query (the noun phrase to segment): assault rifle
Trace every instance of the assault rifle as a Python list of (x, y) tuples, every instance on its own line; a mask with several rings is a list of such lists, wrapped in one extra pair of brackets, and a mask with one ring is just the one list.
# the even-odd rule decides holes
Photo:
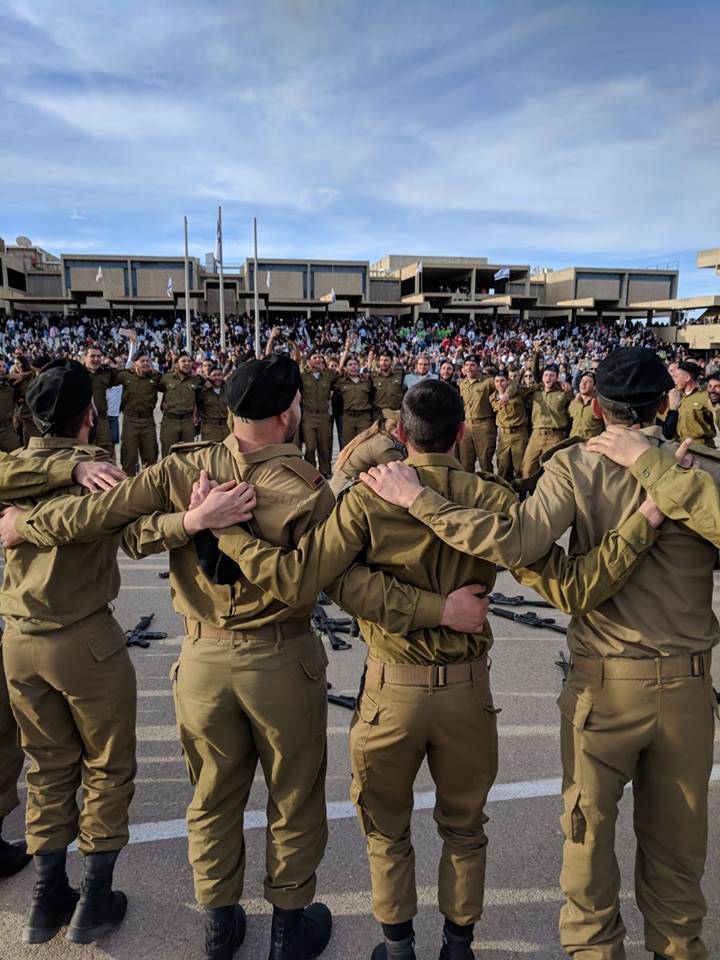
[(563, 675), (564, 680), (566, 680), (570, 671), (570, 662), (566, 655), (564, 650), (560, 649), (559, 652), (559, 660), (555, 661), (555, 665), (560, 668)]
[[(340, 706), (354, 711), (356, 707), (356, 698), (351, 696), (331, 693), (328, 693), (327, 697), (329, 703)], [(328, 691), (332, 689), (332, 684), (328, 682), (327, 685)]]
[(159, 640), (167, 638), (167, 633), (163, 632), (152, 632), (147, 629), (156, 614), (152, 613), (148, 616), (144, 616), (140, 618), (136, 626), (131, 630), (126, 631), (126, 647), (137, 646), (144, 648), (148, 648), (151, 640)]
[(500, 606), (510, 606), (514, 607), (521, 606), (532, 606), (546, 608), (554, 608), (552, 604), (546, 601), (532, 598), (527, 598), (521, 595), (513, 596), (507, 596), (501, 593), (493, 593), (487, 598), (490, 602)]
[(491, 607), (490, 612), (496, 616), (514, 621), (536, 629), (546, 629), (565, 635), (567, 632), (567, 628), (558, 624), (554, 618), (541, 618), (535, 613), (530, 611), (523, 613), (515, 613), (501, 608)]
[(338, 634), (349, 634), (351, 630), (351, 618), (329, 618), (322, 605), (318, 604), (314, 608), (311, 617), (311, 624), (315, 632), (319, 635), (325, 635), (330, 642), (332, 649), (337, 651), (351, 649), (351, 645), (341, 638)]

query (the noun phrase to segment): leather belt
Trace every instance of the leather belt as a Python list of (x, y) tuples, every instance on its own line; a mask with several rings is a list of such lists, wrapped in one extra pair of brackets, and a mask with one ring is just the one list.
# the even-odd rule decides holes
[(358, 417), (371, 416), (372, 412), (371, 409), (366, 409), (368, 410), (352, 411), (344, 410), (344, 416), (351, 417)]
[(203, 622), (185, 618), (186, 635), (193, 639), (201, 638), (223, 640), (261, 641), (283, 639), (293, 639), (313, 632), (308, 621), (285, 621), (272, 623), (248, 630), (219, 628)]
[(419, 665), (395, 663), (384, 663), (369, 656), (366, 665), (366, 683), (381, 687), (385, 684), (402, 686), (423, 687), (434, 689), (474, 681), (487, 675), (489, 667), (487, 656), (473, 660), (441, 665)]
[(164, 411), (164, 416), (171, 419), (180, 420), (188, 419), (192, 418), (192, 411), (185, 413), (174, 412), (168, 411)]
[(320, 415), (327, 415), (329, 418), (329, 413), (327, 408), (323, 409), (314, 409), (303, 407), (302, 410), (303, 414)]
[(472, 424), (490, 423), (495, 424), (495, 420), (494, 416), (489, 416), (491, 417), (471, 418), (468, 421)]
[(554, 428), (534, 427), (533, 432), (540, 434), (548, 435), (553, 434), (564, 434), (565, 430), (564, 428)]
[(648, 659), (620, 658), (593, 658), (573, 653), (570, 658), (571, 668), (599, 679), (622, 679), (655, 680), (709, 676), (712, 657), (711, 651), (700, 653)]

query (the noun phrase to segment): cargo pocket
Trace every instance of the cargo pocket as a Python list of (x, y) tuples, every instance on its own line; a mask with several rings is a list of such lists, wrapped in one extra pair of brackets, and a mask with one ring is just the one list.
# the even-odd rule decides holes
[(586, 831), (586, 821), (581, 806), (583, 783), (583, 733), (592, 710), (593, 705), (590, 699), (579, 694), (565, 684), (557, 701), (561, 714), (561, 755), (564, 779), (571, 784), (564, 792), (565, 811), (562, 823), (565, 836), (574, 843), (584, 843)]
[(364, 836), (368, 837), (376, 828), (365, 807), (360, 785), (356, 777), (353, 777), (351, 787), (351, 799), (355, 807), (359, 823)]
[(89, 650), (93, 658), (98, 662), (102, 662), (108, 659), (126, 647), (126, 640), (124, 634), (119, 626), (113, 622), (112, 625), (108, 625), (101, 633), (87, 640)]
[(587, 822), (581, 805), (582, 799), (582, 787), (578, 784), (572, 784), (564, 793), (563, 799), (564, 803), (564, 812), (561, 823), (566, 840), (576, 844), (584, 844), (587, 830)]
[(323, 650), (303, 658), (299, 662), (304, 675), (307, 681), (307, 705), (310, 734), (313, 739), (326, 735), (327, 719), (327, 693), (326, 672), (327, 658)]
[(368, 695), (364, 690), (359, 698), (350, 729), (350, 748), (352, 764), (354, 773), (353, 780), (353, 787), (359, 791), (361, 782), (367, 786), (367, 759), (366, 755), (368, 742), (372, 731), (378, 726), (380, 707)]

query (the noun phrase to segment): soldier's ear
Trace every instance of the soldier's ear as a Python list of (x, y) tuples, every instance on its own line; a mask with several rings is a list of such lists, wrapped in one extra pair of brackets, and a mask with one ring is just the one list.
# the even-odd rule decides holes
[(597, 397), (593, 397), (591, 401), (591, 406), (594, 417), (599, 420), (603, 419), (602, 409), (598, 400)]
[(464, 439), (466, 432), (466, 427), (465, 422), (462, 422), (459, 427), (455, 442), (458, 444)]
[(399, 421), (396, 428), (396, 433), (398, 438), (402, 444), (407, 445), (407, 434), (404, 428), (402, 421)]
[(667, 411), (669, 404), (669, 398), (667, 394), (662, 397), (658, 409), (658, 414), (662, 415)]

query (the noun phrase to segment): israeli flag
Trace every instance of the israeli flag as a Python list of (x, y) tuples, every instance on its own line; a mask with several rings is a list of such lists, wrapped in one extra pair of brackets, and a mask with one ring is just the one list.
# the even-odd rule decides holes
[(335, 303), (337, 299), (337, 297), (336, 292), (334, 288), (331, 288), (330, 295), (330, 302)]
[(173, 281), (172, 276), (168, 276), (167, 293), (167, 297), (171, 300), (174, 296)]
[(420, 260), (417, 266), (417, 273), (422, 273), (423, 271), (423, 262), (421, 261)]
[(271, 286), (271, 278), (270, 271), (267, 271), (266, 278), (266, 287), (269, 289)]
[(217, 225), (216, 232), (216, 245), (215, 260), (219, 263), (223, 263), (222, 234), (222, 230), (221, 209), (219, 206), (218, 211)]
[(510, 268), (506, 267), (503, 267), (494, 274), (494, 280), (497, 281), (510, 278)]

